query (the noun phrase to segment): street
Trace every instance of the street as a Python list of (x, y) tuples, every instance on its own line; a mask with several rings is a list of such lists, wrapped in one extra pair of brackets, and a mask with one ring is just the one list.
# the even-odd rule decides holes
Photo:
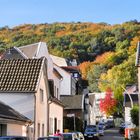
[(118, 129), (116, 128), (113, 128), (105, 130), (104, 136), (102, 136), (101, 135), (100, 140), (124, 140), (124, 137), (118, 133)]

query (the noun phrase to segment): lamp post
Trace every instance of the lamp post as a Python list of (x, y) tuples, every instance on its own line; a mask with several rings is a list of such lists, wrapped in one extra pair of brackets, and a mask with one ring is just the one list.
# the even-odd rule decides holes
[[(123, 89), (128, 96), (130, 100), (131, 104), (131, 108), (133, 108), (134, 104), (133, 106), (133, 101), (130, 95), (126, 89), (121, 85), (120, 87)], [(97, 79), (99, 81), (107, 83), (112, 83), (112, 81), (101, 80)], [(115, 85), (116, 87), (116, 82), (114, 83)]]
[(130, 95), (127, 91), (122, 85), (121, 87), (129, 97), (131, 104), (131, 108), (133, 108), (134, 104), (133, 106), (133, 101)]

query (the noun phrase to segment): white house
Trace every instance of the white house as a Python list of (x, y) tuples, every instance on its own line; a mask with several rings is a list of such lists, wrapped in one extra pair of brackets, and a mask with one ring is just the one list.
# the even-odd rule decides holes
[(21, 59), (15, 60), (0, 60), (0, 100), (8, 105), (17, 111), (21, 114), (28, 118), (33, 122), (32, 126), (29, 127), (29, 135), (31, 139), (36, 140), (37, 138), (38, 137), (43, 136), (47, 136), (49, 132), (48, 123), (49, 125), (49, 111), (48, 107), (49, 91), (48, 83), (47, 70), (47, 65), (45, 57), (40, 59), (29, 59), (19, 60)]
[(100, 111), (100, 100), (105, 98), (105, 93), (104, 92), (100, 93), (89, 93), (89, 96), (95, 96), (91, 98), (94, 100), (93, 101), (93, 111), (92, 115), (93, 115), (91, 118), (93, 123), (96, 124), (96, 122), (97, 122), (103, 119), (104, 118), (104, 114)]
[(54, 67), (62, 76), (63, 77), (60, 85), (60, 95), (75, 95), (76, 93), (76, 86), (75, 86), (77, 81), (76, 80), (72, 75), (72, 74), (61, 68), (54, 64)]
[(131, 118), (131, 113), (130, 115), (131, 109), (132, 109), (134, 105), (138, 105), (138, 90), (136, 85), (128, 85), (130, 86), (126, 86), (126, 91), (122, 94), (124, 94), (124, 104), (125, 112), (125, 116), (124, 120), (125, 118), (125, 123), (129, 125), (129, 127), (133, 127), (132, 121)]

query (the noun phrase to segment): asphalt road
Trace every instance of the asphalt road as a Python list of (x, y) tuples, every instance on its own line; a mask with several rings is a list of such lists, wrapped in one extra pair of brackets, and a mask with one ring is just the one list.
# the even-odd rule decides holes
[(118, 128), (113, 128), (105, 130), (104, 136), (100, 136), (100, 140), (124, 140), (124, 139), (123, 135), (120, 135), (118, 131)]

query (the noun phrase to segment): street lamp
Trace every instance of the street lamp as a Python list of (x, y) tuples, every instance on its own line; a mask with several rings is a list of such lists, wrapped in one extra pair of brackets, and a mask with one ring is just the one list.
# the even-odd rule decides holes
[[(133, 108), (134, 104), (133, 106), (133, 101), (130, 95), (126, 89), (121, 85), (120, 86), (125, 92), (128, 96), (130, 100), (131, 104), (131, 108)], [(99, 81), (107, 83), (112, 83), (112, 81), (103, 80), (97, 79)], [(116, 82), (114, 83), (115, 85), (116, 87)]]
[(133, 106), (133, 101), (130, 95), (127, 91), (122, 85), (121, 87), (129, 97), (131, 104), (131, 108), (133, 108), (134, 104)]

